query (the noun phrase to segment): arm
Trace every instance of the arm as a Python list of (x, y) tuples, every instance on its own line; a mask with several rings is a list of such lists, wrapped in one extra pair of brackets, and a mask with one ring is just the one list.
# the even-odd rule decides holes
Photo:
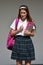
[(17, 34), (18, 32), (19, 34), (19, 30), (15, 30), (11, 29), (10, 32), (10, 33), (12, 36)]
[(12, 29), (11, 28), (10, 33), (12, 36), (15, 35), (23, 30), (23, 26), (20, 26), (20, 28), (16, 30)]
[(24, 35), (31, 36), (33, 37), (35, 34), (35, 30), (31, 30), (33, 31), (31, 32), (27, 30), (25, 30), (24, 33)]
[(36, 26), (35, 23), (32, 27), (31, 29), (31, 27), (27, 30), (24, 31), (24, 35), (31, 36), (33, 37), (35, 34), (36, 30)]

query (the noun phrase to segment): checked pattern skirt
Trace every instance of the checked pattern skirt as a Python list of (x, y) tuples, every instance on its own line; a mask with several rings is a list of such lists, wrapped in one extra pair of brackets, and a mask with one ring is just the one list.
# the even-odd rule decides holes
[(34, 46), (32, 41), (30, 37), (26, 36), (16, 36), (15, 39), (15, 43), (13, 47), (11, 55), (11, 59), (16, 60), (35, 60), (35, 55)]

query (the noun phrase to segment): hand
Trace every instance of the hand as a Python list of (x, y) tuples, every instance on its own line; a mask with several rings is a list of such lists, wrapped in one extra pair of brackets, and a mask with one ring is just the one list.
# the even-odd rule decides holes
[(24, 33), (24, 35), (30, 35), (31, 32), (27, 30), (25, 30)]
[(23, 31), (26, 33), (30, 33), (28, 34), (32, 33), (28, 30)]
[(20, 25), (19, 31), (20, 33), (23, 29), (23, 24), (21, 27)]

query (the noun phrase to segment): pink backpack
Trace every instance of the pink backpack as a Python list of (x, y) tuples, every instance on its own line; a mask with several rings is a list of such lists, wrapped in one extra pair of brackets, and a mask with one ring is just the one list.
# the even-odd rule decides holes
[[(15, 37), (13, 35), (12, 37), (10, 33), (8, 33), (7, 42), (6, 47), (8, 48), (6, 49), (12, 50), (13, 47), (15, 43)], [(17, 29), (17, 25), (19, 21), (18, 17), (17, 19), (16, 17), (16, 24), (15, 29)]]

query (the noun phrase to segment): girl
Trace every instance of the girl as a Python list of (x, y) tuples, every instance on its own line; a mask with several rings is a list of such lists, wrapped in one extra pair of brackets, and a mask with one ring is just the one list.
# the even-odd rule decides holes
[(24, 60), (25, 61), (25, 65), (30, 65), (32, 60), (35, 60), (35, 56), (34, 47), (33, 43), (30, 37), (33, 36), (34, 36), (35, 32), (35, 25), (32, 30), (33, 31), (28, 31), (30, 30), (26, 29), (28, 21), (29, 22), (33, 22), (31, 17), (29, 13), (28, 7), (25, 5), (21, 5), (19, 9), (19, 11), (18, 18), (19, 20), (16, 31), (15, 29), (15, 25), (16, 19), (14, 20), (11, 26), (10, 25), (11, 31), (10, 32), (13, 37), (15, 34), (15, 42), (14, 46), (12, 50), (11, 59), (16, 60), (16, 64), (18, 65), (22, 65), (22, 61)]

